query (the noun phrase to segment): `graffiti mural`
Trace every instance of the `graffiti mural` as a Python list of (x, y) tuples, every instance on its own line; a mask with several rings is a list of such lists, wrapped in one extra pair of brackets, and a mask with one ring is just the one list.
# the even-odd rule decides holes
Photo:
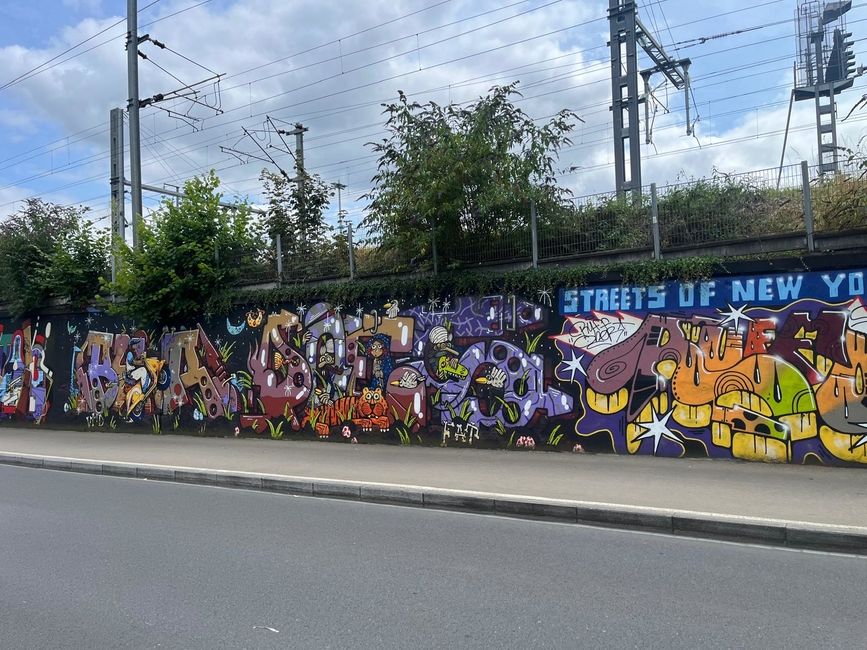
[[(319, 438), (360, 442), (378, 439), (410, 444), (510, 447), (528, 435), (559, 441), (575, 407), (575, 392), (561, 387), (554, 373), (553, 309), (509, 295), (444, 299), (406, 308), (393, 298), (351, 310), (324, 302), (269, 310), (257, 306), (188, 328), (158, 332), (115, 323), (106, 314), (90, 314), (81, 322), (67, 323), (69, 378), (65, 417), (80, 418), (87, 427), (122, 427), (148, 423), (155, 433), (170, 429), (258, 436), (313, 435)], [(40, 364), (45, 356), (35, 345), (25, 348), (9, 339), (7, 357), (24, 359), (33, 347)]]
[(144, 417), (178, 414), (183, 407), (189, 407), (194, 420), (214, 419), (221, 416), (231, 417), (238, 409), (238, 394), (225, 369), (226, 349), (217, 350), (200, 327), (194, 330), (162, 333), (158, 348), (153, 342), (153, 334), (142, 330), (114, 334), (98, 331), (89, 331), (82, 342), (74, 346), (72, 352), (72, 377), (67, 411), (85, 414), (101, 422), (112, 416), (127, 422), (141, 421)]
[(49, 321), (0, 322), (0, 420), (95, 428), (279, 438), (309, 438), (353, 443), (384, 442), (467, 448), (551, 449), (676, 457), (693, 456), (796, 463), (867, 464), (867, 307), (862, 269), (830, 272), (717, 278), (694, 283), (671, 282), (654, 286), (595, 285), (537, 291), (537, 295), (441, 296), (411, 303), (396, 297), (350, 306), (321, 302), (272, 306), (252, 305), (178, 328), (140, 328), (95, 310), (65, 317), (65, 327), (53, 333)]
[(867, 463), (867, 310), (864, 305), (864, 272), (755, 278), (735, 278), (692, 284), (671, 283), (654, 287), (598, 287), (562, 291), (560, 307), (566, 318), (555, 341), (560, 357), (556, 377), (579, 388), (584, 409), (575, 424), (576, 436), (591, 439), (606, 437), (616, 453), (679, 456), (690, 454), (780, 462)]
[(28, 320), (20, 328), (7, 332), (0, 323), (0, 366), (2, 370), (0, 377), (0, 420), (21, 420), (41, 423), (47, 415), (50, 405), (50, 395), (53, 382), (53, 373), (46, 364), (46, 344), (51, 335), (51, 324), (47, 322), (41, 334), (38, 321), (33, 327)]

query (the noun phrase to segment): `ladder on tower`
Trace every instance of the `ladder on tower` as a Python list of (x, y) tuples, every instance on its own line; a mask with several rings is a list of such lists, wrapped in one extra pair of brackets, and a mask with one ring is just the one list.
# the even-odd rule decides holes
[(833, 84), (829, 84), (827, 92), (816, 92), (815, 96), (817, 127), (819, 170), (820, 174), (833, 173), (838, 172), (838, 153), (836, 133), (836, 104)]

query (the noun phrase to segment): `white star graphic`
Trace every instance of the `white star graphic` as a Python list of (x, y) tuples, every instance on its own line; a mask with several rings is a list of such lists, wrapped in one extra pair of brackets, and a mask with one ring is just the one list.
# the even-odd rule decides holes
[(337, 305), (334, 310), (337, 315), (340, 315), (344, 309), (344, 306), (342, 305)]
[(446, 300), (443, 304), (443, 309), (444, 313), (449, 311), (451, 306), (451, 302), (450, 300)]
[(637, 423), (641, 428), (647, 431), (636, 438), (636, 440), (653, 439), (654, 443), (654, 454), (656, 454), (660, 441), (665, 438), (675, 442), (681, 442), (676, 433), (670, 430), (667, 424), (673, 413), (673, 410), (668, 413), (660, 420), (655, 410), (651, 407), (653, 421), (649, 423)]
[(586, 377), (586, 372), (581, 363), (585, 355), (583, 354), (577, 358), (573, 349), (572, 351), (571, 349), (572, 359), (568, 361), (564, 358), (561, 364), (566, 366), (564, 369), (559, 370), (560, 374), (570, 373), (570, 381), (574, 383), (576, 372)]
[(357, 308), (356, 311), (356, 315), (359, 319), (360, 318), (363, 316), (363, 308), (359, 304)]
[(538, 291), (539, 300), (541, 304), (546, 304), (550, 307), (552, 304), (551, 294), (552, 290), (550, 289), (543, 289)]
[[(865, 434), (855, 443), (851, 446), (850, 451), (853, 451), (863, 446), (867, 445), (867, 434)], [(867, 423), (859, 423), (858, 426), (867, 429)]]
[(429, 301), (429, 311), (435, 311), (439, 305), (439, 299), (435, 298)]
[(744, 312), (748, 307), (748, 305), (744, 305), (740, 308), (736, 309), (732, 305), (727, 303), (729, 311), (718, 309), (719, 313), (725, 317), (720, 323), (721, 327), (731, 322), (733, 323), (736, 331), (739, 331), (740, 327), (740, 321), (755, 322), (752, 318), (747, 316)]
[(302, 304), (297, 307), (297, 311), (302, 318), (303, 316), (307, 310), (307, 307), (303, 304)]

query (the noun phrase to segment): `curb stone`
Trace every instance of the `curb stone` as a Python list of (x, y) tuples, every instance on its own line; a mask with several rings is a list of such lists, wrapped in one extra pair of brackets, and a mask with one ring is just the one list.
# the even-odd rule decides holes
[(275, 476), (262, 475), (262, 491), (299, 495), (313, 496), (313, 482)]
[(610, 528), (623, 528), (690, 537), (721, 539), (774, 546), (867, 555), (867, 528), (726, 515), (659, 508), (594, 503), (389, 484), (334, 480), (130, 463), (96, 461), (23, 454), (0, 454), (0, 464), (23, 467), (233, 488), (297, 495), (354, 500), (364, 502), (460, 511)]
[[(131, 478), (136, 478), (137, 474), (136, 467), (130, 464), (120, 464), (102, 463), (101, 466), (103, 475)], [(1, 456), (0, 458), (0, 462), (3, 462)]]

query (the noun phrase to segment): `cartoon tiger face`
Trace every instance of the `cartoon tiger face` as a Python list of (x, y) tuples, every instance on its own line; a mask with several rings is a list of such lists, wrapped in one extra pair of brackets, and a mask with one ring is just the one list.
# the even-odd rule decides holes
[(363, 417), (376, 417), (385, 415), (387, 412), (387, 407), (381, 388), (371, 390), (365, 387), (358, 401), (358, 413)]

